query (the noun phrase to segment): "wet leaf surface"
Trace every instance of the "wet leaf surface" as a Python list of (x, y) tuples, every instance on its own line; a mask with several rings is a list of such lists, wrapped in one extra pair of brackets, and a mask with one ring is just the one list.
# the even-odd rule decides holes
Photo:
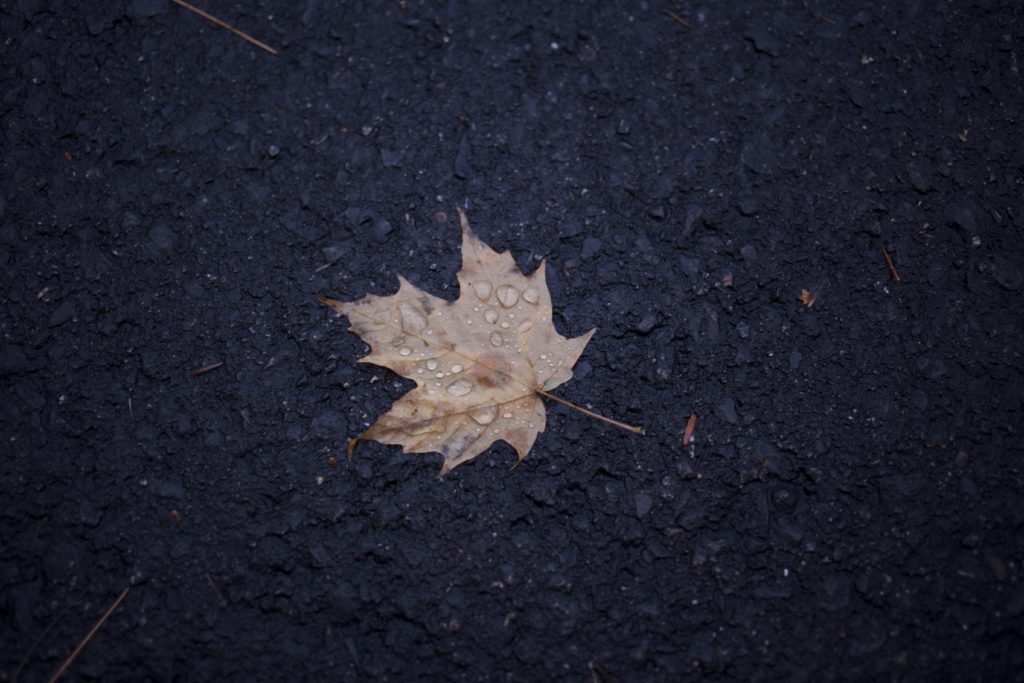
[(350, 320), (351, 328), (373, 348), (361, 361), (386, 367), (417, 383), (417, 387), (400, 399), (356, 440), (368, 439), (401, 446), (408, 453), (440, 452), (445, 458), (441, 474), (478, 456), (497, 440), (504, 440), (514, 447), (520, 461), (526, 457), (547, 419), (541, 395), (572, 378), (572, 369), (595, 330), (569, 340), (556, 331), (552, 321), (552, 303), (545, 279), (544, 261), (530, 276), (524, 276), (508, 252), (496, 253), (471, 231), (466, 216), (460, 211), (462, 234), (462, 268), (458, 275), (461, 296), (453, 303), (428, 294), (399, 276), (400, 290), (392, 296), (369, 296), (349, 304), (322, 297), (322, 301)]

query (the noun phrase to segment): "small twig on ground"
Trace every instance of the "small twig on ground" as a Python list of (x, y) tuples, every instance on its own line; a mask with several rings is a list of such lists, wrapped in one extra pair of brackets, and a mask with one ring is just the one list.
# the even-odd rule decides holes
[(24, 668), (29, 661), (32, 655), (47, 634), (71, 607), (70, 601), (50, 622), (43, 631), (37, 638), (26, 653), (12, 677), (12, 683), (17, 683)]
[(693, 29), (692, 25), (691, 25), (678, 14), (668, 9), (664, 9), (663, 12), (668, 16), (674, 20), (687, 28), (691, 30)]
[(198, 377), (206, 374), (220, 368), (224, 365), (224, 362), (218, 362), (200, 368), (195, 370), (191, 371), (190, 375), (193, 377)]
[(802, 289), (797, 298), (806, 308), (810, 308), (815, 304), (820, 293), (821, 289), (814, 292), (813, 293), (806, 289)]
[(127, 586), (103, 616), (97, 622), (88, 633), (78, 644), (72, 652), (64, 661), (61, 666), (53, 676), (49, 679), (49, 683), (55, 683), (64, 673), (96, 633), (110, 617), (126, 596), (130, 590), (130, 586)]
[(605, 670), (593, 661), (590, 661), (588, 665), (591, 673), (591, 683), (604, 683), (609, 680), (609, 676)]
[(221, 607), (225, 606), (227, 603), (223, 596), (221, 592), (215, 583), (210, 573), (206, 573), (207, 582), (213, 590), (217, 596), (219, 603)]
[(686, 425), (683, 437), (683, 446), (688, 445), (692, 443), (694, 430), (697, 423), (697, 417), (696, 413), (691, 413)]
[(259, 40), (216, 17), (182, 0), (171, 0), (176, 4), (188, 10), (193, 12), (223, 28), (228, 30), (236, 35), (274, 55), (278, 54), (276, 50)]
[(893, 279), (897, 282), (901, 282), (901, 278), (898, 272), (890, 255), (884, 246), (882, 246), (882, 251), (889, 270)]

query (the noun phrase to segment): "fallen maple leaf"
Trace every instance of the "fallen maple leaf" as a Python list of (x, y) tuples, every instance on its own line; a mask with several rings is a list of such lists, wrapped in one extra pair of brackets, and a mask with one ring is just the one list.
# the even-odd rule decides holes
[(546, 396), (609, 423), (641, 434), (643, 430), (606, 418), (547, 393), (572, 377), (571, 370), (595, 330), (573, 339), (562, 337), (552, 324), (552, 306), (544, 275), (544, 262), (528, 277), (523, 275), (508, 252), (496, 253), (471, 232), (465, 214), (459, 210), (462, 233), (462, 268), (458, 275), (461, 295), (454, 303), (432, 296), (399, 277), (399, 291), (390, 297), (369, 295), (356, 302), (342, 302), (320, 296), (320, 300), (350, 320), (352, 330), (371, 346), (371, 353), (359, 360), (388, 368), (416, 382), (418, 386), (401, 398), (365, 432), (349, 442), (349, 456), (360, 439), (402, 446), (406, 453), (440, 452), (444, 458), (441, 475), (479, 455), (498, 439), (511, 444), (522, 462), (547, 422), (542, 396)]

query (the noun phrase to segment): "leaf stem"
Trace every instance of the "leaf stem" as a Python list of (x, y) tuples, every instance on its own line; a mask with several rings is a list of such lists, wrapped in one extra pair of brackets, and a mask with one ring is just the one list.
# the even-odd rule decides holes
[(584, 414), (617, 427), (636, 434), (645, 435), (645, 431), (643, 428), (627, 424), (599, 414), (595, 412), (552, 394), (542, 389), (536, 388), (536, 393), (567, 406)]

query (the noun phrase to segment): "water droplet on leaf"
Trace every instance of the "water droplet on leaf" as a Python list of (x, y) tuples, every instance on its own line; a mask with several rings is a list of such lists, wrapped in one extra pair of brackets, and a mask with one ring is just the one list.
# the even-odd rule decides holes
[(472, 284), (473, 289), (477, 297), (482, 301), (486, 302), (489, 300), (492, 290), (492, 284), (488, 281), (479, 281)]
[(497, 406), (492, 405), (477, 408), (469, 412), (470, 417), (478, 423), (484, 425), (490, 424), (497, 417)]
[(427, 420), (422, 420), (424, 421), (412, 422), (405, 429), (411, 434), (418, 435), (430, 432), (434, 430), (434, 422)]
[(499, 301), (503, 307), (509, 308), (515, 305), (519, 299), (519, 291), (514, 287), (510, 285), (503, 285), (497, 289), (497, 296)]
[(414, 306), (408, 303), (401, 303), (399, 309), (401, 314), (403, 330), (411, 334), (417, 334), (423, 331), (427, 326), (427, 320)]
[(473, 389), (473, 384), (469, 381), (465, 379), (459, 379), (447, 386), (446, 390), (450, 394), (457, 397), (461, 397), (470, 393)]

